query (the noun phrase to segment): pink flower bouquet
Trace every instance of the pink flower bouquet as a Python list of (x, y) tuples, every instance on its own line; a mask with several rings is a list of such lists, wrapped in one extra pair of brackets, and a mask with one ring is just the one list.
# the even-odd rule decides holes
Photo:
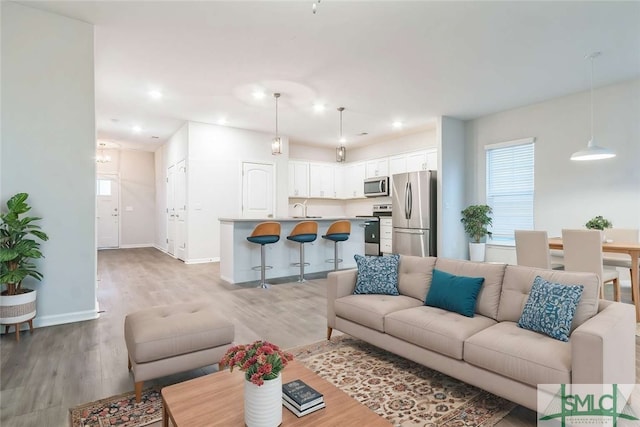
[(271, 380), (276, 378), (280, 372), (286, 366), (289, 361), (293, 360), (293, 355), (280, 349), (277, 345), (264, 341), (258, 340), (251, 344), (247, 345), (238, 345), (230, 348), (219, 362), (220, 370), (229, 365), (231, 372), (235, 366), (245, 372), (245, 379), (259, 386), (263, 385), (265, 380)]

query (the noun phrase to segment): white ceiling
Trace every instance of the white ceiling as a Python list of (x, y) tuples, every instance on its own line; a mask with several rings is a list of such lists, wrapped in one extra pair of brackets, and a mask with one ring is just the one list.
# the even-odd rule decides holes
[[(439, 115), (468, 119), (589, 89), (589, 63), (583, 56), (598, 50), (604, 54), (595, 61), (595, 87), (640, 76), (640, 2), (523, 2), (321, 1), (314, 16), (311, 1), (167, 2), (89, 1), (25, 1), (21, 3), (95, 24), (96, 105), (98, 137), (127, 147), (136, 142), (138, 149), (154, 150), (165, 141), (187, 120), (217, 124), (219, 117), (227, 117), (228, 126), (273, 133), (275, 129), (274, 91), (282, 93), (279, 103), (279, 130), (294, 142), (328, 147), (336, 145), (339, 126), (337, 107), (344, 106), (344, 132), (348, 145), (361, 145), (397, 131), (390, 126), (395, 119), (404, 122), (404, 133), (431, 126)], [(253, 99), (251, 92), (262, 87), (268, 95), (261, 102)], [(313, 113), (312, 104), (319, 101), (328, 105), (324, 114)], [(160, 89), (164, 95), (158, 102), (148, 98), (150, 89)], [(135, 123), (144, 129), (137, 135), (130, 130)]]

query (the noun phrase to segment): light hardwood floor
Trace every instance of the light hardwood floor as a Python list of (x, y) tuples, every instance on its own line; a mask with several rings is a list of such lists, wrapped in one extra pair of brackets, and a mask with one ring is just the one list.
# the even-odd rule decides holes
[[(318, 278), (303, 284), (293, 283), (276, 284), (269, 291), (247, 286), (232, 285), (220, 279), (218, 264), (185, 265), (154, 248), (99, 251), (98, 262), (100, 318), (96, 320), (36, 329), (32, 335), (27, 332), (21, 334), (21, 341), (17, 344), (13, 333), (0, 338), (0, 425), (4, 427), (68, 426), (68, 409), (80, 404), (133, 390), (133, 380), (127, 369), (127, 357), (123, 330), (124, 318), (127, 313), (151, 306), (198, 300), (208, 300), (215, 304), (221, 314), (236, 325), (236, 342), (250, 342), (256, 339), (266, 339), (286, 348), (307, 344), (325, 339), (326, 319), (325, 278)], [(499, 427), (536, 426), (535, 413), (519, 406), (500, 423)], [(149, 382), (162, 385), (175, 383), (214, 371), (214, 366)]]

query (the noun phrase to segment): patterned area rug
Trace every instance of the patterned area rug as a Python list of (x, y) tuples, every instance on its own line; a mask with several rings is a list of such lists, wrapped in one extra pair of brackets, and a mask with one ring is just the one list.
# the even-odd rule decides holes
[(291, 350), (296, 358), (319, 375), (397, 426), (453, 426), (458, 427), (493, 426), (511, 411), (516, 404), (464, 383), (411, 361), (347, 336), (341, 336), (327, 341)]
[(133, 391), (86, 404), (70, 409), (71, 427), (105, 427), (109, 426), (126, 427), (143, 427), (162, 420), (162, 399), (159, 389), (153, 388), (143, 391), (140, 404), (135, 404), (135, 395)]
[[(290, 349), (296, 359), (345, 392), (397, 426), (405, 427), (412, 426), (432, 427), (439, 426), (466, 427), (493, 426), (514, 408), (515, 404), (452, 378), (348, 336), (340, 336), (327, 341)], [(160, 425), (162, 414), (162, 400), (158, 389), (144, 390), (141, 404), (136, 404), (133, 392), (86, 404), (70, 409), (71, 427), (104, 427), (108, 426), (133, 427)]]

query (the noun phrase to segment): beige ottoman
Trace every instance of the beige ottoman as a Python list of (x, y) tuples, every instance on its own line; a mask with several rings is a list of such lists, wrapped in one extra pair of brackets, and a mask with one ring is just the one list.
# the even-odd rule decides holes
[(126, 315), (124, 328), (129, 361), (129, 370), (133, 370), (135, 384), (136, 402), (140, 401), (144, 381), (153, 379), (218, 363), (234, 340), (234, 325), (216, 316), (216, 311), (209, 303), (195, 302), (155, 307)]

